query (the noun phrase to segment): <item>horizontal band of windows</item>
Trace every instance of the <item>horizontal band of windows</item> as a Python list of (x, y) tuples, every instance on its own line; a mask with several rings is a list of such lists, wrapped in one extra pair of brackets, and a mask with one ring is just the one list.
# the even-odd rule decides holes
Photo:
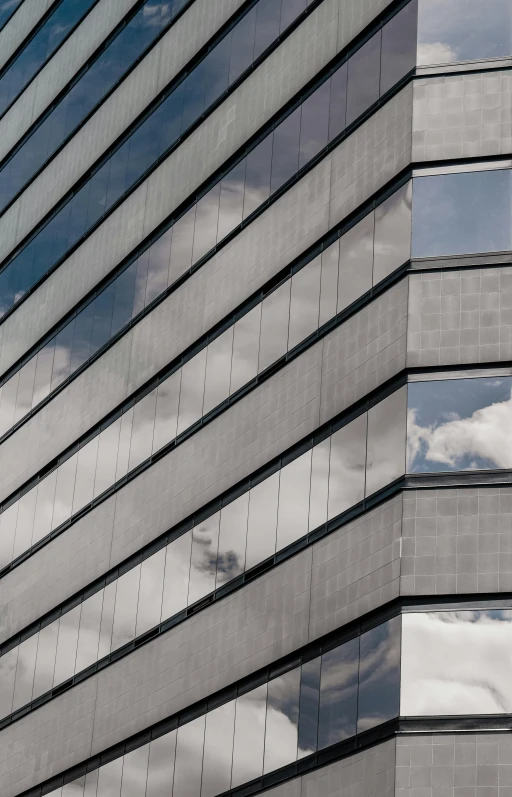
[(23, 1), (24, 0), (0, 0), (0, 33), (5, 26), (17, 10)]
[[(96, 77), (94, 71), (102, 70), (101, 55), (108, 56), (107, 67), (110, 71), (119, 70), (120, 58), (114, 61), (109, 49), (121, 47), (123, 36), (130, 36), (131, 28), (141, 27), (145, 5), (122, 28), (118, 37), (109, 37), (109, 47), (103, 47), (98, 57), (91, 58), (76, 80), (60, 94), (52, 105), (0, 164), (0, 216), (7, 210), (102, 105), (191, 5), (194, 0), (175, 0), (171, 10), (168, 0), (159, 0), (162, 10), (161, 27), (156, 26), (154, 13), (143, 32), (154, 37), (149, 45), (140, 39), (141, 53), (133, 53), (132, 62), (110, 86), (107, 75), (101, 74)], [(215, 56), (216, 48), (225, 47), (232, 32), (232, 58), (227, 59), (229, 66), (229, 85), (217, 96), (210, 96), (210, 104), (197, 118), (193, 124), (197, 126), (281, 44), (323, 0), (296, 0), (260, 0), (247, 0), (204, 46), (199, 49), (184, 68), (178, 74), (150, 103), (107, 150), (79, 182), (89, 179), (98, 166), (105, 163), (123, 140), (140, 126), (184, 82), (189, 81), (197, 68), (209, 70), (204, 60)], [(236, 39), (238, 26), (247, 28), (244, 18), (251, 14), (260, 17), (267, 36), (255, 50), (252, 62), (247, 66), (247, 53), (239, 54)], [(274, 22), (279, 15), (279, 4), (282, 4), (281, 23), (274, 32), (265, 22)], [(169, 147), (175, 149), (190, 132), (189, 127)], [(55, 126), (61, 138), (53, 143), (49, 137)], [(87, 98), (80, 91), (82, 81), (87, 81)], [(77, 111), (73, 106), (75, 94), (82, 105)], [(91, 75), (97, 81), (95, 87), (91, 86)], [(102, 94), (96, 97), (93, 88)], [(66, 109), (71, 105), (70, 118)], [(270, 15), (272, 19), (266, 20), (264, 14)], [(154, 7), (154, 0), (146, 0)], [(76, 185), (69, 194), (76, 193)], [(75, 120), (72, 113), (78, 114)]]
[[(181, 358), (157, 380), (153, 380), (106, 419), (3, 504), (1, 518), (2, 560), (10, 569), (89, 510), (139, 474), (241, 398), (342, 323), (360, 307), (359, 291), (366, 287), (374, 298), (386, 285), (372, 289), (371, 284), (374, 275), (381, 276), (374, 267), (373, 242), (376, 228), (372, 211), (320, 255), (270, 293), (266, 299), (249, 309), (226, 329), (222, 328), (211, 342), (205, 341), (202, 349), (195, 345), (188, 353), (184, 365)], [(384, 238), (391, 238), (410, 196), (410, 184), (406, 184), (385, 201), (388, 214), (381, 215), (385, 226), (390, 228)], [(359, 280), (338, 295), (338, 273), (345, 253), (349, 264), (363, 251), (358, 268)], [(320, 288), (323, 282), (325, 299), (322, 305)], [(344, 307), (346, 299), (353, 299), (352, 306)], [(397, 262), (408, 255), (402, 251)]]
[(23, 40), (19, 44), (15, 51), (11, 55), (7, 61), (0, 68), (0, 78), (4, 73), (9, 68), (9, 64), (13, 62), (23, 50), (37, 34), (41, 28), (45, 25), (49, 18), (53, 13), (56, 7), (62, 0), (50, 0), (49, 6), (44, 13), (30, 29)]
[[(353, 43), (316, 76), (209, 179), (183, 203), (137, 250), (137, 254), (181, 219), (181, 227), (194, 222), (196, 204), (201, 197), (206, 204), (212, 199), (206, 195), (219, 189), (221, 179), (240, 181), (239, 170), (244, 169), (243, 181), (251, 188), (241, 208), (239, 200), (234, 207), (229, 187), (226, 194), (226, 211), (222, 229), (207, 230), (205, 235), (199, 226), (193, 242), (193, 259), (198, 261), (222, 241), (258, 208), (297, 174), (309, 162), (331, 141), (345, 131), (347, 135), (357, 119), (363, 120), (389, 98), (392, 88), (404, 73), (405, 58), (394, 64), (394, 19), (387, 22), (385, 44), (389, 52), (384, 69), (380, 75), (381, 28), (356, 48)], [(126, 191), (117, 199), (119, 184), (124, 187), (127, 169), (131, 168), (129, 153), (134, 140), (145, 146), (161, 147), (159, 125), (168, 122), (157, 115), (172, 110), (175, 92), (144, 121), (94, 173), (95, 191), (88, 182), (82, 184), (42, 221), (35, 232), (5, 261), (0, 277), (3, 321), (35, 287), (58, 267), (127, 196)], [(146, 169), (147, 152), (133, 165), (143, 170), (129, 188), (130, 193), (201, 123), (200, 117), (173, 144)], [(110, 180), (109, 171), (113, 157), (121, 161), (112, 177), (115, 199), (105, 213), (99, 199), (108, 195)], [(303, 146), (308, 145), (299, 158), (300, 141), (294, 142), (291, 150), (289, 138), (294, 139), (297, 125), (301, 129), (300, 108), (308, 100), (308, 117), (298, 137), (304, 133)], [(59, 231), (61, 222), (77, 236), (66, 252), (56, 254), (56, 247), (68, 247), (69, 236)], [(332, 116), (329, 120), (329, 106), (331, 87), (337, 101)], [(347, 92), (347, 62), (353, 57), (354, 77), (350, 77)], [(357, 93), (355, 84), (362, 74), (366, 91)], [(368, 61), (368, 70), (357, 62)], [(118, 169), (125, 177), (118, 183)], [(179, 263), (180, 272), (190, 266)], [(150, 131), (150, 126), (156, 124), (159, 129)], [(186, 85), (183, 81), (178, 88), (178, 92)], [(188, 91), (191, 103), (195, 95)], [(44, 262), (43, 252), (50, 260)], [(205, 85), (200, 81), (201, 92)], [(34, 270), (37, 259), (37, 275)]]
[(75, 31), (100, 0), (61, 0), (52, 6), (50, 13), (29, 40), (24, 43), (9, 60), (0, 73), (0, 119), (5, 115), (16, 100), (48, 62), (65, 43)]
[[(24, 189), (47, 165), (77, 131), (106, 100), (127, 76), (158, 42), (167, 31), (183, 14), (195, 0), (166, 0), (171, 14), (155, 25), (154, 37), (149, 43), (141, 42), (140, 52), (133, 52), (133, 59), (120, 75), (110, 85), (105, 75), (104, 93), (94, 105), (89, 105), (89, 109), (80, 109), (82, 116), (73, 128), (69, 127), (72, 132), (65, 131), (65, 136), (55, 148), (37, 167), (33, 163), (35, 154), (24, 148), (37, 131), (39, 137), (44, 138), (41, 128), (45, 123), (47, 128), (51, 130), (50, 117), (65, 98), (67, 102), (69, 93), (75, 91), (77, 86), (92, 68), (98, 68), (97, 61), (105, 55), (115, 40), (128, 29), (136, 24), (138, 16), (149, 0), (137, 0), (124, 17), (53, 100), (34, 121), (9, 152), (0, 159), (0, 179), (4, 180), (3, 171), (8, 165), (12, 168), (11, 161), (22, 149), (25, 157), (31, 161), (21, 168), (34, 168), (33, 172), (23, 185)], [(5, 188), (0, 186), (0, 197), (2, 197), (2, 214), (19, 194), (18, 190), (6, 203), (4, 192)], [(86, 98), (90, 103), (95, 101), (95, 95), (91, 92), (92, 96)], [(66, 127), (72, 123), (66, 117)], [(112, 68), (119, 65), (113, 63)]]

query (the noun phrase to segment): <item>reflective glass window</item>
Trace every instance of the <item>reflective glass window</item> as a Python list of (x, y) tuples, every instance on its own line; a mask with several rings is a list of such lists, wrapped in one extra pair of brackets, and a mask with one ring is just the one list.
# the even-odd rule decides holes
[(249, 491), (222, 508), (220, 515), (219, 543), (217, 557), (217, 565), (216, 588), (238, 576), (245, 570), (245, 560), (249, 502)]
[(417, 25), (418, 13), (417, 0), (412, 0), (385, 25), (382, 30), (382, 46), (380, 95), (384, 93), (393, 86), (416, 65), (417, 42)]
[(152, 447), (156, 408), (157, 392), (156, 388), (134, 404), (133, 417), (128, 469), (131, 470), (136, 467), (150, 456), (152, 452)]
[(19, 646), (9, 651), (0, 658), (0, 716), (3, 717), (11, 713), (13, 704), (13, 698), (17, 664), (19, 652)]
[(175, 730), (152, 741), (150, 745), (149, 756), (148, 771), (145, 797), (169, 797), (172, 793), (175, 759), (177, 731)]
[(311, 452), (310, 450), (281, 469), (280, 478), (276, 550), (280, 550), (304, 536), (308, 530), (309, 503), (311, 472)]
[(82, 603), (81, 609), (75, 668), (75, 672), (80, 672), (95, 662), (98, 657), (99, 640), (104, 594), (104, 590), (100, 590)]
[(360, 654), (357, 732), (360, 733), (397, 716), (399, 712), (400, 678), (400, 631), (401, 619), (396, 617), (362, 634), (360, 638)]
[(234, 393), (258, 374), (258, 362), (260, 339), (261, 313), (261, 304), (259, 304), (248, 313), (238, 320), (234, 326), (232, 362), (230, 384), (230, 394)]
[(246, 568), (248, 569), (275, 553), (279, 484), (279, 471), (250, 490), (248, 527), (246, 557)]
[(207, 346), (207, 358), (203, 414), (206, 414), (229, 396), (233, 342), (233, 327), (232, 326)]
[(255, 36), (254, 57), (259, 57), (276, 38), (280, 32), (281, 6), (281, 0), (260, 0), (256, 9), (256, 21)]
[(185, 364), (182, 369), (177, 434), (179, 434), (188, 428), (200, 418), (202, 414), (205, 381), (206, 363), (206, 357), (207, 351), (205, 348)]
[(262, 303), (260, 345), (258, 367), (260, 373), (282, 356), (287, 350), (290, 304), (290, 280), (287, 280), (284, 284), (271, 293)]
[(271, 194), (276, 191), (297, 172), (299, 164), (299, 148), (301, 117), (301, 108), (299, 107), (293, 112), (275, 128), (273, 136), (273, 145), (271, 175)]
[(330, 142), (345, 129), (346, 123), (348, 63), (346, 61), (330, 78), (330, 102), (329, 121), (328, 138)]
[(270, 772), (296, 760), (298, 747), (299, 702), (301, 679), (301, 673), (300, 668), (296, 668), (273, 680), (268, 683), (267, 696), (267, 708), (265, 734), (264, 773)]
[(166, 552), (164, 548), (142, 562), (141, 566), (135, 635), (138, 636), (158, 624), (161, 618)]
[(101, 617), (100, 635), (98, 649), (98, 659), (102, 658), (110, 653), (112, 648), (112, 633), (116, 595), (117, 581), (112, 581), (103, 591), (103, 599)]
[(318, 748), (320, 749), (350, 737), (356, 732), (359, 643), (359, 639), (355, 638), (322, 655), (320, 690)]
[(110, 762), (99, 769), (98, 774), (98, 778), (97, 795), (103, 797), (120, 797), (123, 766), (123, 756)]
[(230, 789), (231, 777), (235, 715), (235, 701), (233, 700), (206, 714), (204, 751), (201, 790), (201, 797), (213, 797)]
[(300, 125), (299, 169), (307, 163), (328, 144), (329, 112), (331, 89), (330, 81), (325, 81), (319, 88), (302, 103)]
[(39, 632), (32, 698), (35, 699), (46, 692), (52, 689), (54, 682), (54, 674), (59, 628), (59, 619), (48, 625)]
[(309, 529), (311, 531), (326, 522), (327, 518), (329, 473), (330, 459), (330, 437), (317, 445), (312, 450), (312, 470), (310, 492)]
[(254, 211), (269, 197), (270, 191), (270, 182), (272, 163), (273, 134), (270, 134), (247, 155), (246, 162), (246, 173), (243, 215), (244, 219)]
[(347, 110), (346, 122), (348, 126), (370, 107), (379, 97), (380, 77), (381, 39), (380, 32), (363, 45), (348, 61)]
[(364, 498), (365, 479), (366, 443), (367, 420), (365, 413), (340, 429), (331, 436), (329, 484), (328, 514), (329, 518), (334, 517), (360, 501)]
[(410, 259), (411, 253), (412, 197), (412, 183), (409, 182), (395, 192), (375, 209), (375, 234), (373, 283), (377, 284), (397, 268)]
[(418, 33), (418, 64), (438, 64), (470, 60), (493, 58), (510, 55), (512, 44), (511, 21), (511, 8), (508, 0), (469, 0), (419, 0)]
[(121, 797), (138, 797), (145, 795), (147, 778), (149, 751), (149, 743), (124, 755), (121, 789)]
[(184, 214), (173, 226), (173, 234), (172, 238), (169, 271), (169, 285), (173, 284), (175, 280), (188, 270), (192, 263), (192, 249), (194, 237), (194, 229), (196, 209), (196, 204), (191, 209)]
[(240, 224), (243, 218), (243, 209), (245, 185), (245, 178), (247, 161), (244, 159), (239, 163), (222, 179), (220, 186), (219, 218), (218, 225), (217, 240), (220, 241)]
[(291, 277), (291, 284), (290, 319), (288, 337), (288, 351), (318, 329), (320, 292), (321, 259), (318, 257)]
[(407, 470), (411, 472), (429, 472), (509, 468), (512, 464), (511, 448), (508, 441), (509, 417), (512, 406), (512, 379), (508, 377), (440, 380), (429, 382), (417, 382), (408, 385), (407, 460)]
[(404, 473), (405, 465), (405, 435), (404, 431), (406, 423), (406, 388), (401, 388), (368, 410), (368, 419), (367, 465), (366, 472), (366, 495), (370, 495), (377, 490), (393, 481)]
[(174, 438), (176, 434), (181, 378), (181, 371), (180, 369), (158, 385), (154, 436), (153, 445), (153, 452), (157, 451), (165, 444)]
[(4, 26), (10, 18), (15, 12), (19, 5), (21, 4), (22, 0), (1, 0), (0, 5), (0, 28)]
[(34, 676), (37, 653), (38, 639), (37, 635), (30, 637), (20, 644), (18, 650), (12, 707), (13, 712), (31, 701), (33, 688)]
[(189, 587), (190, 561), (191, 555), (192, 531), (189, 531), (176, 539), (167, 546), (162, 607), (162, 620), (168, 619), (186, 607)]
[(512, 712), (512, 682), (509, 676), (512, 646), (512, 613), (508, 610), (488, 610), (405, 613), (402, 617), (401, 704), (400, 711), (401, 715), (488, 715)]
[(111, 648), (115, 650), (135, 637), (135, 633), (141, 564), (125, 573), (117, 580), (117, 584), (115, 604)]
[(508, 250), (512, 248), (512, 229), (509, 221), (511, 217), (511, 170), (495, 170), (426, 176), (414, 178), (413, 185), (412, 257), (428, 257)]
[(205, 717), (204, 715), (178, 728), (173, 789), (173, 797), (197, 797), (200, 793), (201, 788), (202, 766), (205, 726)]
[(372, 287), (372, 272), (374, 260), (374, 214), (370, 213), (342, 236), (339, 240), (339, 270), (337, 311), (340, 312), (365, 293)]
[(80, 622), (81, 604), (70, 611), (62, 615), (59, 622), (59, 626), (54, 677), (54, 685), (58, 685), (74, 675), (75, 671), (76, 656)]
[(192, 604), (215, 589), (215, 583), (217, 567), (217, 559), (220, 513), (216, 513), (195, 526), (192, 532), (192, 544), (188, 604)]
[(196, 211), (192, 259), (194, 263), (201, 259), (208, 251), (214, 247), (217, 241), (217, 235), (219, 214), (220, 192), (220, 183), (217, 183), (203, 198), (199, 200), (196, 207)]
[(318, 740), (318, 729), (320, 690), (321, 656), (302, 665), (301, 674), (299, 709), (298, 744), (298, 758), (304, 757), (316, 751)]
[(253, 7), (240, 21), (233, 32), (231, 43), (231, 52), (229, 72), (229, 85), (233, 82), (249, 67), (253, 60), (256, 26), (257, 9)]
[(321, 257), (321, 277), (320, 296), (319, 325), (321, 326), (332, 318), (336, 314), (337, 302), (337, 294), (339, 270), (339, 248), (336, 243), (322, 252)]
[(239, 696), (236, 700), (232, 774), (231, 787), (233, 788), (262, 775), (263, 767), (267, 699), (267, 683), (243, 695)]

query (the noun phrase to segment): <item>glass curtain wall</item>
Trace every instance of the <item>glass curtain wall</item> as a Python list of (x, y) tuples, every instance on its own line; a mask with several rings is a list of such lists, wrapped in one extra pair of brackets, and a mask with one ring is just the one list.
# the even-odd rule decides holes
[[(55, 51), (73, 29), (85, 16), (97, 0), (63, 0), (54, 4), (55, 8), (43, 25), (27, 43), (15, 59), (3, 72), (0, 77), (0, 116), (6, 110), (23, 90), (36, 73), (51, 57)], [(4, 1), (0, 6), (0, 25), (1, 21), (2, 10), (9, 10)]]
[(0, 0), (0, 31), (8, 21), (13, 15), (23, 0)]
[(400, 618), (396, 617), (351, 639), (248, 691), (239, 690), (236, 698), (214, 707), (203, 714), (73, 782), (51, 792), (54, 797), (97, 797), (114, 794), (124, 797), (211, 797), (241, 785), (398, 716), (400, 669)]
[[(407, 37), (407, 29), (417, 22), (410, 3), (389, 23), (394, 35), (384, 26), (294, 111), (281, 122), (180, 219), (172, 220), (172, 225), (153, 246), (159, 249), (146, 280), (147, 290), (143, 301), (147, 303), (203, 257), (339, 134), (378, 99), (408, 62), (404, 54), (395, 52), (396, 27), (400, 25), (405, 41), (411, 42), (410, 67), (414, 66), (415, 40)], [(258, 29), (260, 4), (269, 14), (275, 5), (274, 0), (261, 0), (239, 23), (127, 139), (77, 192), (8, 263), (0, 274), (0, 309), (5, 313), (27, 293), (142, 175), (252, 62), (263, 48)], [(273, 26), (264, 25), (265, 47), (280, 33), (277, 20)], [(141, 257), (151, 257), (148, 249)]]

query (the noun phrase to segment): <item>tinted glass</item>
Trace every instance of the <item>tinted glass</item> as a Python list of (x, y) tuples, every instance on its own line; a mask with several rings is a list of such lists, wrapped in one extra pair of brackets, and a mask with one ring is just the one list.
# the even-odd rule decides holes
[(278, 678), (271, 680), (268, 685), (264, 764), (264, 773), (270, 772), (296, 760), (298, 747), (299, 701), (301, 678), (300, 668), (296, 668)]
[(249, 499), (249, 491), (229, 504), (222, 508), (220, 518), (219, 544), (217, 558), (217, 567), (216, 588), (220, 587), (224, 583), (230, 581), (245, 570), (245, 562)]
[(419, 0), (418, 37), (418, 64), (437, 64), (460, 61), (500, 57), (511, 54), (511, 9), (509, 0), (470, 0)]
[(261, 372), (285, 353), (287, 348), (290, 306), (290, 282), (288, 279), (284, 284), (270, 294), (262, 303), (261, 329), (258, 371)]
[(150, 744), (148, 768), (148, 772), (145, 797), (168, 797), (172, 792), (175, 762), (175, 758), (177, 731), (172, 732), (154, 740)]
[(369, 410), (368, 417), (367, 465), (366, 476), (366, 495), (370, 495), (403, 474), (405, 466), (405, 436), (404, 431), (406, 423), (406, 391), (405, 386), (392, 394)]
[(331, 436), (331, 447), (329, 481), (328, 517), (332, 518), (360, 501), (364, 498), (365, 479), (366, 443), (366, 427), (367, 421), (366, 414), (363, 414), (356, 419), (343, 427)]
[(274, 554), (276, 545), (276, 532), (280, 473), (277, 472), (250, 490), (248, 530), (246, 556), (246, 568), (248, 569), (270, 556)]
[(416, 65), (417, 42), (417, 17), (418, 13), (417, 0), (413, 0), (384, 26), (382, 32), (381, 78), (380, 93), (383, 94), (394, 85)]
[(318, 328), (319, 316), (321, 261), (319, 257), (314, 260), (292, 277), (291, 288), (290, 319), (288, 337), (288, 349), (291, 349), (306, 338)]
[(359, 688), (358, 701), (358, 720), (357, 731), (360, 733), (397, 716), (399, 712), (400, 678), (400, 636), (401, 618), (397, 617), (372, 629), (361, 635), (360, 640)]
[(397, 268), (410, 259), (411, 253), (412, 196), (412, 182), (409, 182), (393, 194), (376, 208), (375, 212), (374, 283), (378, 283)]
[(425, 257), (508, 250), (512, 248), (511, 218), (511, 170), (506, 170), (489, 171), (427, 176), (413, 179), (413, 208), (412, 251), (413, 257)]
[(214, 590), (216, 576), (220, 513), (219, 512), (195, 526), (192, 532), (192, 546), (188, 604), (193, 603)]
[(346, 122), (349, 126), (358, 116), (369, 108), (379, 98), (380, 74), (381, 36), (380, 31), (361, 47), (351, 58), (348, 63), (347, 112)]
[(275, 549), (279, 550), (294, 542), (304, 536), (308, 530), (309, 503), (311, 472), (311, 452), (307, 452), (282, 468), (280, 475), (279, 502), (277, 532), (277, 545)]
[(197, 797), (201, 788), (202, 766), (205, 726), (205, 716), (202, 716), (178, 728), (174, 776), (173, 797)]
[(512, 382), (511, 377), (467, 379), (411, 383), (408, 387), (407, 460), (407, 471), (426, 472), (508, 468), (512, 465), (512, 456), (508, 442), (509, 416), (512, 406), (511, 392)]
[(10, 18), (15, 12), (19, 5), (21, 4), (22, 0), (1, 0), (0, 5), (0, 28), (4, 26)]
[(210, 712), (206, 716), (204, 751), (201, 790), (201, 797), (213, 797), (230, 789), (233, 748), (235, 716), (235, 701), (231, 701)]
[(343, 740), (353, 735), (356, 730), (359, 645), (359, 639), (356, 638), (322, 655), (320, 691), (318, 749), (320, 749)]
[(339, 265), (338, 298), (337, 310), (340, 312), (372, 287), (372, 273), (374, 257), (374, 214), (372, 212), (342, 236), (339, 241)]
[(321, 656), (302, 665), (301, 672), (299, 711), (298, 750), (298, 759), (306, 756), (316, 751), (318, 742), (318, 731), (320, 688)]
[(237, 698), (235, 714), (235, 725), (231, 787), (233, 788), (239, 785), (262, 775), (263, 767), (267, 694), (267, 683)]

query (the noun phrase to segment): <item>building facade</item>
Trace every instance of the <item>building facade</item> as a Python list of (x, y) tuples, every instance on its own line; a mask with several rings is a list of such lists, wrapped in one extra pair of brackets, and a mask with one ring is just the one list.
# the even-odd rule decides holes
[(512, 797), (512, 0), (0, 0), (0, 792), (5, 797), (245, 797), (263, 792), (281, 797)]

